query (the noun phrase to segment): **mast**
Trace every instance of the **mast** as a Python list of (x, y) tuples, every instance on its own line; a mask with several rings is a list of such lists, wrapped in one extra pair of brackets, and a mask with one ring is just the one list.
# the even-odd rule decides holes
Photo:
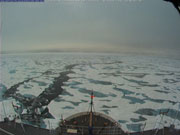
[(90, 112), (94, 111), (92, 110), (93, 108), (93, 101), (94, 95), (92, 90), (91, 95), (91, 101), (90, 105), (91, 109)]
[(93, 101), (94, 95), (92, 90), (91, 94), (91, 98), (90, 107), (89, 122), (89, 135), (93, 135)]

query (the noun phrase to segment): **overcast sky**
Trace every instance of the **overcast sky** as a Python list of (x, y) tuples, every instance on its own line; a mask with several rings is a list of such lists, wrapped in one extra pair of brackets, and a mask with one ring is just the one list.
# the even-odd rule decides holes
[(180, 16), (171, 3), (164, 2), (163, 0), (143, 0), (140, 2), (127, 2), (127, 0), (121, 0), (121, 2), (71, 2), (56, 2), (34, 3), (5, 3), (1, 4), (2, 29), (1, 28), (2, 38), (2, 51), (27, 51), (38, 50), (79, 51), (108, 52), (126, 52), (145, 53), (168, 54), (172, 54), (176, 55), (180, 54)]

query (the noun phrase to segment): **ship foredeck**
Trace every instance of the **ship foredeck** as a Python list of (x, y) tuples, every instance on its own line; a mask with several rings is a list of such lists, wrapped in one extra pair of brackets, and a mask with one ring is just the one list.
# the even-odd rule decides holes
[(110, 117), (104, 114), (96, 112), (93, 112), (92, 119), (92, 126), (89, 126), (90, 120), (90, 112), (82, 112), (71, 116), (60, 122), (59, 128), (57, 129), (59, 134), (64, 135), (71, 134), (88, 135), (92, 134), (95, 135), (114, 135), (118, 134), (118, 135), (122, 134), (123, 135), (124, 133), (124, 132), (121, 128), (120, 124), (118, 123)]

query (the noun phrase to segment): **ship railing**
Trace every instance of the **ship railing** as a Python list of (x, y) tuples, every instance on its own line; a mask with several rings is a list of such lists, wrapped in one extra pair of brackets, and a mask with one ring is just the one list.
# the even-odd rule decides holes
[[(72, 134), (81, 135), (88, 135), (89, 133), (90, 128), (88, 126), (84, 126), (70, 125), (64, 125), (60, 127), (60, 133), (63, 135), (68, 135)], [(108, 126), (106, 127), (93, 127), (92, 129), (93, 135), (119, 135), (123, 133), (123, 132), (119, 127), (115, 126)]]

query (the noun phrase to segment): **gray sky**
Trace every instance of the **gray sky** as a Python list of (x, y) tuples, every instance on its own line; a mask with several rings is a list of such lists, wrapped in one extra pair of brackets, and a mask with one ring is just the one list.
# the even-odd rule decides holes
[(84, 51), (107, 52), (125, 52), (146, 53), (169, 54), (177, 55), (180, 54), (180, 16), (171, 3), (164, 2), (163, 0), (143, 0), (140, 2), (126, 2), (127, 0), (120, 2), (61, 2), (31, 3), (4, 3), (1, 5), (2, 25), (2, 51), (23, 51), (42, 50)]

